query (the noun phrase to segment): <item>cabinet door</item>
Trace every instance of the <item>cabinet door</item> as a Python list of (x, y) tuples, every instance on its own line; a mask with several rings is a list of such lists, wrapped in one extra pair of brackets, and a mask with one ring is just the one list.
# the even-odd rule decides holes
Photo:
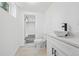
[(52, 47), (55, 51), (56, 49), (56, 56), (62, 56), (66, 55), (66, 54), (62, 52), (62, 50), (58, 48), (55, 44), (57, 42), (53, 41), (53, 39), (52, 38), (48, 38), (47, 43), (47, 50), (48, 54), (47, 52), (48, 56), (54, 56), (54, 54), (52, 54), (53, 50), (52, 52)]
[[(70, 45), (61, 41), (58, 40), (53, 38), (48, 38), (48, 42), (47, 43), (48, 44), (48, 47), (47, 48), (48, 48), (48, 52), (49, 52), (48, 55), (53, 55), (51, 54), (52, 50), (50, 49), (55, 48), (57, 50), (57, 53), (56, 53), (58, 56), (79, 56), (79, 48)], [(50, 54), (49, 54), (50, 53)]]

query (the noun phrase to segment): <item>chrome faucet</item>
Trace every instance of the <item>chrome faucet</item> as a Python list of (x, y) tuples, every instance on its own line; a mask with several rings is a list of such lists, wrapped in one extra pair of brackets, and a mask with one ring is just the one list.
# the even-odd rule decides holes
[(62, 23), (65, 24), (61, 27), (64, 28), (64, 31), (67, 31), (67, 23)]

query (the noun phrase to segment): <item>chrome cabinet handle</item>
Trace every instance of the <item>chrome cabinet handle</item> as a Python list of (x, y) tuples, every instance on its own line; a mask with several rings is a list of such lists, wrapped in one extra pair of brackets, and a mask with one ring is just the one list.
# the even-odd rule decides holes
[(57, 52), (53, 47), (52, 50), (52, 54), (53, 56), (57, 56), (56, 53)]
[(54, 50), (54, 56), (58, 56), (56, 54), (56, 50)]

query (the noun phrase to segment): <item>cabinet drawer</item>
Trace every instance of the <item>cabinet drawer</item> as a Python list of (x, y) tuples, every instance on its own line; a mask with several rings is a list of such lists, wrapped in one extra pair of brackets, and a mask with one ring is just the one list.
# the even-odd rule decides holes
[(54, 43), (56, 42), (48, 40), (47, 43), (47, 50), (48, 54), (47, 52), (48, 56), (53, 56), (52, 52), (52, 48), (54, 48), (55, 51), (56, 49), (56, 55), (59, 56), (63, 56), (67, 54), (63, 53), (61, 49), (59, 49)]
[(51, 55), (52, 50), (50, 49), (55, 48), (57, 51), (57, 55), (62, 56), (79, 56), (79, 48), (77, 48), (68, 44), (58, 40), (53, 38), (48, 38), (48, 43), (47, 41), (48, 49), (49, 52), (51, 56), (52, 54)]

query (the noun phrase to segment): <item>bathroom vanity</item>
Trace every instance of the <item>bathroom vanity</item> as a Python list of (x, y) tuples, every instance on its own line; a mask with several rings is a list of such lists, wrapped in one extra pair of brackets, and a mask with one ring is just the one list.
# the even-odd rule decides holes
[(75, 37), (59, 37), (54, 34), (55, 33), (51, 33), (47, 35), (47, 54), (50, 56), (79, 56), (79, 36)]

